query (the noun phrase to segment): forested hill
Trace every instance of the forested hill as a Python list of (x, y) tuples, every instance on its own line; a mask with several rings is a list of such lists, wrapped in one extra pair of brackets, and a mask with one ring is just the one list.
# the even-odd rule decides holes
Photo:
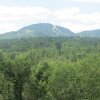
[(100, 29), (95, 30), (85, 31), (79, 33), (77, 34), (81, 37), (99, 37), (100, 39)]
[(70, 30), (63, 27), (54, 25), (47, 23), (40, 23), (38, 24), (34, 24), (23, 28), (17, 31), (13, 32), (3, 33), (5, 34), (0, 35), (0, 39), (7, 39), (22, 38), (37, 37), (74, 37), (77, 35), (71, 31)]

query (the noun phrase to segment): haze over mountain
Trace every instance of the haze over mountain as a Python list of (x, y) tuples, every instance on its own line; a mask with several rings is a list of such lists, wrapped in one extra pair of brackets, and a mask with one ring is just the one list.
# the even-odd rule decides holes
[(33, 24), (29, 26), (24, 27), (17, 31), (8, 32), (3, 34), (0, 34), (0, 39), (7, 39), (22, 38), (37, 37), (74, 37), (78, 36), (83, 37), (100, 37), (100, 29), (97, 30), (85, 31), (78, 33), (75, 34), (75, 33), (68, 29), (60, 26), (54, 25), (47, 23), (40, 23), (36, 24)]
[(40, 24), (35, 24), (28, 26), (25, 27), (17, 31), (9, 32), (5, 33), (0, 35), (0, 39), (6, 39), (21, 38), (36, 37), (72, 37), (77, 35), (71, 31), (70, 30), (63, 27), (54, 25), (47, 23), (38, 23)]
[(84, 31), (77, 34), (81, 37), (100, 37), (100, 29), (98, 29), (96, 30)]

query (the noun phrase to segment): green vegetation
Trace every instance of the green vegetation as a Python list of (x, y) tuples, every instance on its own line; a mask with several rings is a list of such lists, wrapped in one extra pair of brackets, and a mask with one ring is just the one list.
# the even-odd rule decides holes
[(21, 38), (23, 39), (0, 40), (0, 100), (100, 100), (100, 39), (98, 38), (89, 38), (71, 37), (67, 38), (61, 37), (52, 37), (54, 38), (44, 37), (45, 38), (39, 37), (41, 38), (26, 38), (28, 39)]

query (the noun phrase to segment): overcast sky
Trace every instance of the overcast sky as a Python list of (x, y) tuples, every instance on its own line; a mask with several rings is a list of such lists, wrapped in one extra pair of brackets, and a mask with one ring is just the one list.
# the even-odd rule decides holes
[(37, 23), (51, 23), (55, 25), (59, 25), (67, 28), (73, 31), (74, 32), (78, 32), (86, 30), (100, 29), (100, 0), (0, 0), (0, 33), (2, 33), (10, 31), (15, 31), (25, 26)]

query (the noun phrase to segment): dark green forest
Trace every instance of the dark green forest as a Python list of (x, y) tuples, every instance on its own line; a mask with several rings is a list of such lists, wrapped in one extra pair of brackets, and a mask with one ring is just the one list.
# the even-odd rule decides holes
[(47, 37), (43, 37), (45, 38), (39, 37), (41, 38), (30, 38), (24, 39), (26, 38), (18, 39), (5, 39), (7, 40), (1, 39), (0, 42), (0, 100), (100, 100), (100, 38), (90, 38), (70, 37), (66, 38), (62, 37), (53, 37), (51, 38)]

